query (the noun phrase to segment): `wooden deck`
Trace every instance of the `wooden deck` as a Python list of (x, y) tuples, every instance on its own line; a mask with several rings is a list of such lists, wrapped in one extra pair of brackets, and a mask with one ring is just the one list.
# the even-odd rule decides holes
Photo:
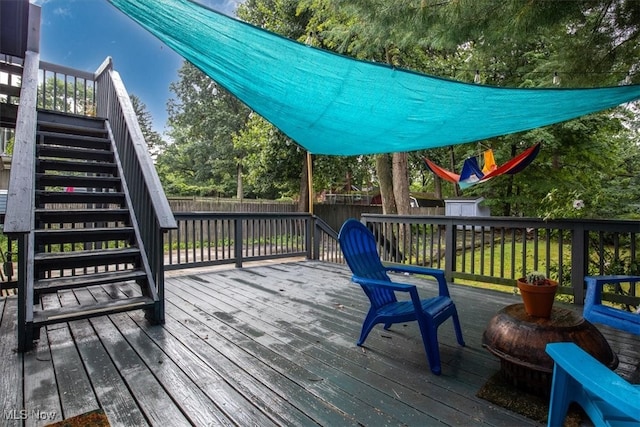
[[(350, 283), (346, 267), (317, 262), (303, 261), (242, 268), (173, 272), (166, 279), (166, 325), (150, 326), (139, 311), (51, 326), (42, 331), (37, 349), (24, 355), (16, 354), (16, 296), (0, 298), (1, 321), (0, 326), (0, 397), (4, 406), (0, 426), (42, 425), (103, 407), (112, 426), (204, 426), (227, 425), (249, 426), (366, 425), (418, 426), (445, 425), (528, 426), (536, 423), (475, 397), (475, 393), (499, 367), (499, 362), (481, 346), (482, 331), (493, 314), (503, 306), (520, 301), (516, 296), (453, 285), (449, 287), (458, 308), (467, 347), (457, 346), (450, 321), (439, 328), (443, 375), (430, 374), (416, 324), (395, 325), (390, 332), (376, 326), (362, 349), (355, 345), (368, 304), (360, 288)], [(611, 345), (620, 356), (619, 374), (640, 383), (640, 339), (602, 327)], [(105, 288), (103, 292), (67, 291), (58, 298), (48, 298), (45, 304), (75, 304), (84, 299), (109, 299), (112, 292), (132, 292), (128, 289)], [(433, 290), (423, 281), (420, 294), (427, 296)]]

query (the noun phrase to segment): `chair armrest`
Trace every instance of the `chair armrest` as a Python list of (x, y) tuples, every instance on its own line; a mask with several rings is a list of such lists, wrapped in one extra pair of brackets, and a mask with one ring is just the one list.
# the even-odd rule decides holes
[(355, 275), (351, 277), (353, 282), (361, 285), (383, 287), (395, 291), (405, 292), (409, 292), (416, 289), (415, 285), (399, 283), (361, 277)]
[(600, 276), (586, 276), (584, 281), (594, 281), (600, 284), (600, 285), (605, 284), (619, 283), (634, 282), (640, 282), (640, 276), (628, 275), (604, 275)]
[(432, 276), (437, 280), (438, 284), (439, 291), (439, 295), (448, 297), (450, 296), (447, 283), (445, 277), (443, 270), (424, 267), (413, 266), (407, 265), (399, 265), (394, 264), (390, 265), (385, 265), (385, 269), (388, 271), (404, 273), (416, 274)]
[(613, 371), (598, 361), (574, 343), (564, 342), (548, 343), (545, 350), (554, 361), (556, 369), (560, 369), (576, 380), (583, 388), (589, 392), (632, 419), (640, 421), (640, 389), (626, 381)]
[(640, 276), (616, 275), (607, 275), (605, 276), (586, 276), (584, 280), (587, 287), (585, 302), (585, 312), (591, 310), (594, 305), (600, 305), (602, 302), (602, 292), (604, 284), (610, 284), (632, 282), (640, 282)]

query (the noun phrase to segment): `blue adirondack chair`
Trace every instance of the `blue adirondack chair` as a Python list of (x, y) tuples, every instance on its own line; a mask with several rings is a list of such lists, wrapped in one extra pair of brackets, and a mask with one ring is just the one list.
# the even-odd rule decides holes
[(626, 283), (628, 282), (633, 283), (640, 282), (640, 276), (610, 275), (608, 276), (589, 276), (585, 277), (585, 282), (587, 286), (587, 291), (583, 313), (583, 317), (587, 320), (594, 323), (601, 323), (636, 335), (640, 335), (640, 314), (633, 313), (602, 304), (602, 289), (605, 284)]
[[(362, 346), (368, 335), (375, 325), (382, 323), (385, 329), (389, 329), (392, 324), (411, 321), (417, 321), (420, 329), (426, 354), (431, 371), (438, 376), (441, 372), (441, 366), (437, 328), (451, 316), (458, 342), (461, 346), (465, 345), (463, 339), (456, 307), (451, 299), (443, 271), (429, 268), (396, 265), (387, 267), (381, 263), (374, 235), (361, 223), (354, 219), (349, 219), (342, 226), (339, 235), (339, 242), (345, 258), (353, 274), (352, 281), (360, 285), (369, 299), (371, 304), (363, 325), (357, 345)], [(392, 282), (387, 273), (390, 271), (432, 276), (437, 280), (439, 295), (421, 300), (415, 285)], [(411, 300), (398, 301), (395, 292), (407, 292)]]
[(548, 427), (562, 427), (570, 403), (575, 402), (581, 406), (596, 427), (605, 426), (640, 426), (640, 385), (633, 385), (629, 383), (594, 358), (574, 343), (564, 342), (548, 343), (545, 350), (554, 361), (553, 378), (548, 419)]

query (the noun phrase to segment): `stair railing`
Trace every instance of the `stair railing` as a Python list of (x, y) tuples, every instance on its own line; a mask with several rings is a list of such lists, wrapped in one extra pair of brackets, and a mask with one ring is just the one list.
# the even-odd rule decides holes
[(38, 98), (38, 108), (47, 110), (86, 116), (95, 116), (95, 98), (96, 86), (94, 73), (84, 71), (70, 68), (65, 66), (41, 61), (39, 67), (40, 84)]
[(156, 172), (129, 96), (119, 75), (113, 68), (110, 56), (103, 63), (95, 74), (96, 88), (96, 116), (107, 118), (113, 134), (126, 181), (144, 245), (149, 259), (149, 264), (160, 300), (164, 302), (164, 234), (170, 230), (178, 227)]
[(4, 233), (17, 241), (18, 251), (18, 347), (21, 352), (33, 341), (28, 335), (33, 328), (27, 326), (33, 322), (33, 237), (35, 194), (34, 190), (35, 170), (35, 144), (37, 121), (37, 103), (38, 81), (39, 53), (34, 51), (27, 51), (25, 56), (19, 106), (17, 115), (11, 174), (7, 196), (7, 206), (4, 225)]

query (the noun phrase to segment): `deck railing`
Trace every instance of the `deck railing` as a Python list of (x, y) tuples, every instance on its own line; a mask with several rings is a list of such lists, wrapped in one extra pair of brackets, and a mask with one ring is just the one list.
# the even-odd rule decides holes
[(45, 110), (89, 116), (96, 116), (96, 77), (94, 73), (73, 69), (59, 65), (41, 61), (39, 66), (38, 107)]
[(303, 257), (312, 258), (312, 245), (308, 239), (313, 235), (311, 230), (313, 219), (311, 215), (302, 213), (216, 213), (210, 212), (188, 213), (174, 213), (178, 227), (165, 235), (165, 270), (225, 264), (233, 264), (237, 267), (242, 267), (243, 262), (292, 257)]
[[(640, 223), (635, 221), (591, 220), (561, 220), (545, 221), (533, 218), (488, 218), (433, 216), (391, 216), (367, 214), (361, 218), (376, 236), (382, 261), (434, 267), (444, 270), (449, 281), (461, 283), (489, 284), (510, 292), (515, 288), (516, 280), (532, 270), (540, 270), (560, 282), (560, 291), (568, 302), (584, 303), (584, 275), (634, 273), (640, 262)], [(239, 267), (246, 261), (302, 256), (327, 262), (344, 263), (337, 240), (337, 233), (319, 218), (306, 214), (275, 213), (271, 214), (201, 212), (197, 213), (174, 213), (179, 227), (165, 236), (165, 269), (173, 269), (222, 264), (234, 264)], [(636, 306), (640, 303), (640, 293), (636, 287), (616, 287), (606, 294), (605, 299), (625, 305)]]
[(344, 263), (337, 239), (337, 233), (322, 219), (307, 213), (256, 213), (178, 212), (173, 214), (179, 226), (165, 236), (165, 269), (170, 270), (226, 264), (234, 264), (239, 268), (245, 262), (284, 258), (303, 257), (327, 262)]
[[(545, 220), (532, 218), (464, 217), (431, 216), (427, 217), (371, 215), (363, 215), (362, 219), (377, 237), (381, 255), (384, 261), (426, 266), (443, 269), (449, 281), (471, 281), (513, 288), (517, 279), (534, 270), (541, 270), (559, 282), (561, 293), (571, 296), (576, 304), (582, 304), (584, 297), (584, 275), (635, 274), (640, 266), (640, 221), (590, 220)], [(637, 306), (640, 302), (637, 288), (633, 286), (627, 289), (617, 289), (617, 296), (609, 295), (609, 299), (621, 303)]]

